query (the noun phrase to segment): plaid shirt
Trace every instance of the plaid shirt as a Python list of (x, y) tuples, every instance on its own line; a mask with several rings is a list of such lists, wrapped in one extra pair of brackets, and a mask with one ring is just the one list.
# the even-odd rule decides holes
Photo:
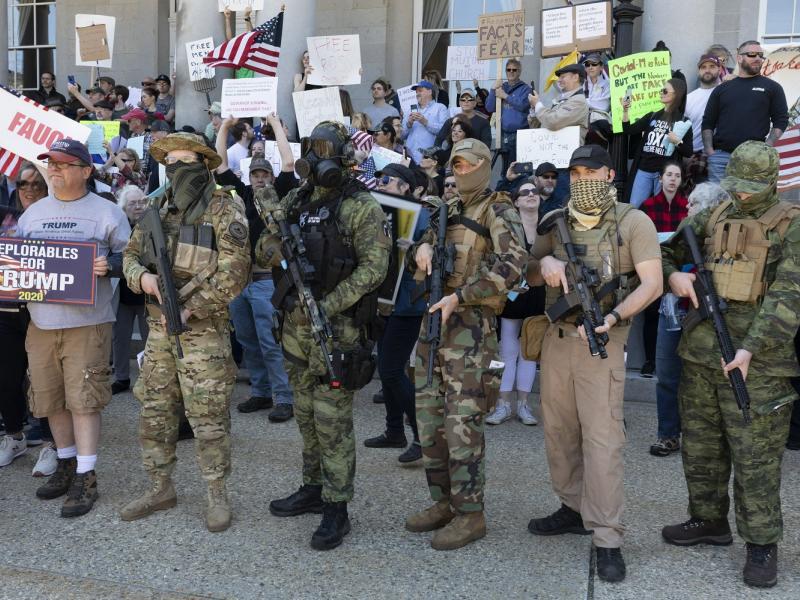
[(654, 223), (658, 232), (674, 232), (682, 220), (687, 216), (688, 208), (688, 199), (678, 191), (674, 197), (671, 203), (668, 203), (662, 190), (656, 195), (649, 198), (642, 203), (640, 208)]

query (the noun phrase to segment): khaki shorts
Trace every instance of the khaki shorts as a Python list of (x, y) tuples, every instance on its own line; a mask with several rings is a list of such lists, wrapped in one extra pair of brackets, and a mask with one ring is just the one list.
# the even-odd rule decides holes
[(40, 329), (31, 321), (27, 333), (26, 342), (31, 382), (29, 400), (31, 413), (37, 418), (50, 416), (67, 410), (75, 414), (93, 414), (101, 411), (111, 400), (111, 368), (109, 364), (112, 334), (112, 323), (108, 323), (63, 329), (47, 330)]

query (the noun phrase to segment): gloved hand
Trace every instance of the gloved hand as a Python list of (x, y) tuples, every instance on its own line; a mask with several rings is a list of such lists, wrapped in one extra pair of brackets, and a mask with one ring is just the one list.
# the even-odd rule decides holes
[(309, 322), (304, 311), (302, 307), (298, 304), (289, 314), (289, 317), (293, 324), (297, 326), (307, 326)]
[(257, 243), (255, 255), (257, 264), (263, 268), (274, 267), (280, 266), (282, 259), (280, 239), (274, 236), (265, 231), (260, 237)]

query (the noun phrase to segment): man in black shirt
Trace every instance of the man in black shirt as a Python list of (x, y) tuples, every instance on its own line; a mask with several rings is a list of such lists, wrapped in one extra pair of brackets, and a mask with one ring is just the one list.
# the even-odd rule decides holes
[(765, 141), (770, 145), (780, 138), (788, 123), (788, 109), (784, 91), (780, 84), (760, 74), (765, 52), (758, 42), (750, 40), (740, 45), (737, 54), (739, 70), (738, 77), (725, 82), (714, 89), (709, 98), (702, 121), (702, 138), (707, 160), (710, 182), (717, 183), (723, 178), (730, 155), (738, 145), (748, 140)]
[(62, 104), (66, 105), (67, 102), (65, 96), (55, 90), (56, 78), (53, 73), (47, 71), (43, 71), (40, 76), (40, 81), (41, 85), (38, 91), (26, 93), (27, 96), (40, 104), (45, 105), (48, 100), (55, 99), (60, 100)]

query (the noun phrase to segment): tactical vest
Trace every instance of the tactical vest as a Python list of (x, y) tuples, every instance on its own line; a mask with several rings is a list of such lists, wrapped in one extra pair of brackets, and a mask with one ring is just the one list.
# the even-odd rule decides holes
[[(604, 315), (617, 306), (631, 293), (639, 283), (639, 279), (635, 272), (621, 273), (619, 251), (624, 242), (619, 233), (619, 224), (633, 208), (630, 204), (617, 203), (612, 210), (607, 210), (597, 226), (587, 231), (578, 231), (570, 228), (571, 237), (577, 255), (587, 267), (595, 269), (600, 279), (600, 288), (592, 290), (596, 296)], [(563, 288), (546, 286), (546, 308), (551, 306), (562, 296)], [(563, 243), (554, 243), (553, 257), (568, 263), (567, 255)], [(578, 315), (579, 307), (565, 316), (564, 321), (569, 321), (573, 315)], [(623, 321), (622, 325), (628, 325), (630, 321)]]
[[(759, 303), (774, 280), (780, 252), (771, 251), (773, 246), (779, 246), (792, 219), (800, 213), (800, 207), (784, 201), (778, 202), (758, 218), (743, 219), (727, 218), (726, 214), (734, 203), (729, 200), (720, 204), (712, 213), (706, 226), (706, 235), (704, 247), (705, 266), (713, 275), (714, 285), (719, 296), (728, 300), (752, 303)], [(777, 240), (770, 240), (770, 232), (777, 234)]]

